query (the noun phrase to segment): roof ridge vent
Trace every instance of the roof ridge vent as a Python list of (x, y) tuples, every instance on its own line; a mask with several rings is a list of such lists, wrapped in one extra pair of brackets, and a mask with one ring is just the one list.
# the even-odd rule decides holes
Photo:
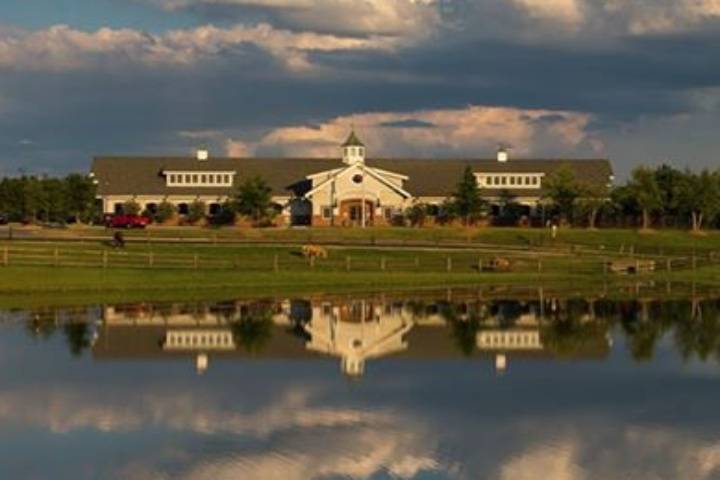
[(207, 161), (209, 158), (209, 152), (208, 150), (203, 148), (204, 149), (198, 149), (196, 152), (196, 159), (199, 161)]

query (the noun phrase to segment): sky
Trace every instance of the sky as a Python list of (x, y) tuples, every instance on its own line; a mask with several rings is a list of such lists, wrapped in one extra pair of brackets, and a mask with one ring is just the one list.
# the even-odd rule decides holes
[(3, 0), (0, 4), (0, 175), (47, 174), (87, 171), (93, 155), (183, 155), (205, 146), (212, 156), (338, 156), (338, 147), (353, 125), (367, 145), (370, 157), (491, 158), (499, 144), (511, 146), (511, 157), (610, 158), (620, 179), (639, 164), (700, 168), (720, 166), (720, 67), (720, 0)]

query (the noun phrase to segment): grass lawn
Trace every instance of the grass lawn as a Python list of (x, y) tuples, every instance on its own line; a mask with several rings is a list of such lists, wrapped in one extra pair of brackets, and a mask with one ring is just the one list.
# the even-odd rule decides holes
[[(552, 239), (549, 229), (525, 228), (474, 228), (450, 227), (407, 228), (403, 227), (349, 228), (292, 228), (251, 229), (245, 228), (151, 227), (145, 230), (133, 230), (125, 232), (126, 237), (139, 240), (160, 241), (165, 240), (195, 242), (294, 243), (318, 243), (376, 245), (411, 245), (422, 246), (483, 244), (517, 248), (553, 248), (564, 249), (574, 246), (620, 251), (626, 251), (632, 248), (635, 252), (653, 254), (683, 254), (694, 250), (698, 252), (720, 251), (720, 231), (709, 231), (702, 235), (694, 235), (685, 230), (665, 229), (646, 232), (630, 229), (560, 229), (557, 238)], [(100, 227), (72, 227), (65, 229), (42, 229), (16, 230), (17, 234), (31, 238), (60, 239), (75, 240), (85, 238), (109, 237), (112, 232)], [(0, 235), (7, 237), (7, 229), (2, 229)]]
[[(475, 285), (548, 285), (587, 289), (607, 283), (650, 281), (694, 282), (705, 286), (720, 287), (720, 235), (695, 236), (674, 229), (641, 234), (630, 230), (562, 230), (554, 241), (545, 230), (502, 228), (463, 229), (453, 228), (441, 229), (380, 228), (374, 229), (256, 230), (225, 229), (217, 231), (225, 235), (253, 232), (266, 243), (229, 242), (132, 241), (125, 249), (114, 250), (99, 240), (70, 241), (24, 240), (0, 241), (0, 265), (4, 265), (6, 251), (9, 265), (0, 267), (0, 306), (73, 301), (81, 304), (110, 298), (143, 300), (224, 297), (286, 293), (402, 290)], [(659, 272), (631, 277), (608, 274), (604, 266), (607, 260), (631, 258), (631, 253), (656, 260)], [(318, 236), (312, 241), (327, 242), (328, 257), (311, 263), (299, 254), (298, 244), (308, 232)], [(216, 231), (205, 229), (162, 229), (162, 235), (206, 236)], [(498, 256), (511, 259), (512, 272), (486, 271), (490, 260)], [(409, 246), (378, 242), (381, 236), (387, 240), (406, 240)], [(454, 242), (412, 243), (425, 241), (434, 235)], [(154, 240), (158, 231), (128, 233), (142, 239), (148, 232)], [(668, 258), (676, 262), (671, 272), (664, 271)], [(697, 254), (696, 270), (690, 269), (692, 253)], [(87, 230), (68, 229), (60, 232), (83, 232)], [(100, 228), (96, 233), (109, 234)]]

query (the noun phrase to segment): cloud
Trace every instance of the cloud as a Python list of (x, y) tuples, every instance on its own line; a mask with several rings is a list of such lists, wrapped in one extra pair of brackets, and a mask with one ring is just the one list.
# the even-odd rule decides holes
[(526, 11), (530, 16), (541, 20), (548, 20), (554, 23), (558, 23), (574, 29), (578, 27), (585, 20), (582, 8), (582, 0), (510, 0), (515, 4)]
[(603, 148), (587, 129), (592, 116), (574, 112), (518, 109), (501, 107), (471, 106), (463, 109), (429, 110), (411, 112), (409, 124), (407, 114), (392, 112), (359, 114), (333, 119), (318, 126), (308, 127), (299, 126), (279, 128), (265, 135), (255, 146), (256, 151), (279, 151), (293, 155), (322, 156), (338, 156), (338, 146), (353, 124), (366, 144), (371, 156), (390, 156), (408, 152), (412, 155), (426, 156), (430, 154), (474, 156), (491, 156), (499, 143), (512, 145), (515, 155), (530, 155), (545, 152), (552, 144), (557, 151), (571, 154), (589, 148), (597, 150)]
[(170, 11), (187, 10), (206, 14), (212, 19), (216, 15), (243, 17), (250, 11), (265, 13), (275, 23), (286, 26), (294, 30), (298, 29), (315, 31), (357, 35), (385, 35), (408, 37), (422, 37), (439, 26), (440, 19), (435, 0), (238, 0), (153, 0), (154, 3)]
[(41, 31), (0, 30), (0, 70), (59, 71), (105, 68), (121, 68), (128, 65), (143, 65), (153, 67), (180, 66), (195, 66), (199, 62), (235, 55), (242, 57), (243, 48), (249, 46), (257, 47), (278, 60), (291, 71), (306, 71), (313, 67), (308, 57), (308, 52), (327, 52), (349, 50), (393, 49), (396, 45), (393, 39), (384, 37), (355, 38), (309, 32), (295, 32), (277, 29), (267, 23), (252, 26), (236, 25), (225, 29), (209, 25), (191, 29), (173, 30), (157, 35), (126, 28), (120, 29), (102, 28), (93, 32), (77, 30), (65, 25), (57, 25)]
[(225, 152), (227, 156), (234, 157), (248, 157), (252, 155), (252, 150), (250, 146), (246, 143), (239, 140), (227, 139), (225, 143)]

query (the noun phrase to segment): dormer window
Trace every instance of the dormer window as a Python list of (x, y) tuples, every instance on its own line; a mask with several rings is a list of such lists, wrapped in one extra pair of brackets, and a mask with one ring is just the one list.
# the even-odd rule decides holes
[(166, 186), (171, 187), (209, 187), (213, 188), (226, 187), (233, 187), (234, 177), (237, 172), (193, 172), (165, 171)]

